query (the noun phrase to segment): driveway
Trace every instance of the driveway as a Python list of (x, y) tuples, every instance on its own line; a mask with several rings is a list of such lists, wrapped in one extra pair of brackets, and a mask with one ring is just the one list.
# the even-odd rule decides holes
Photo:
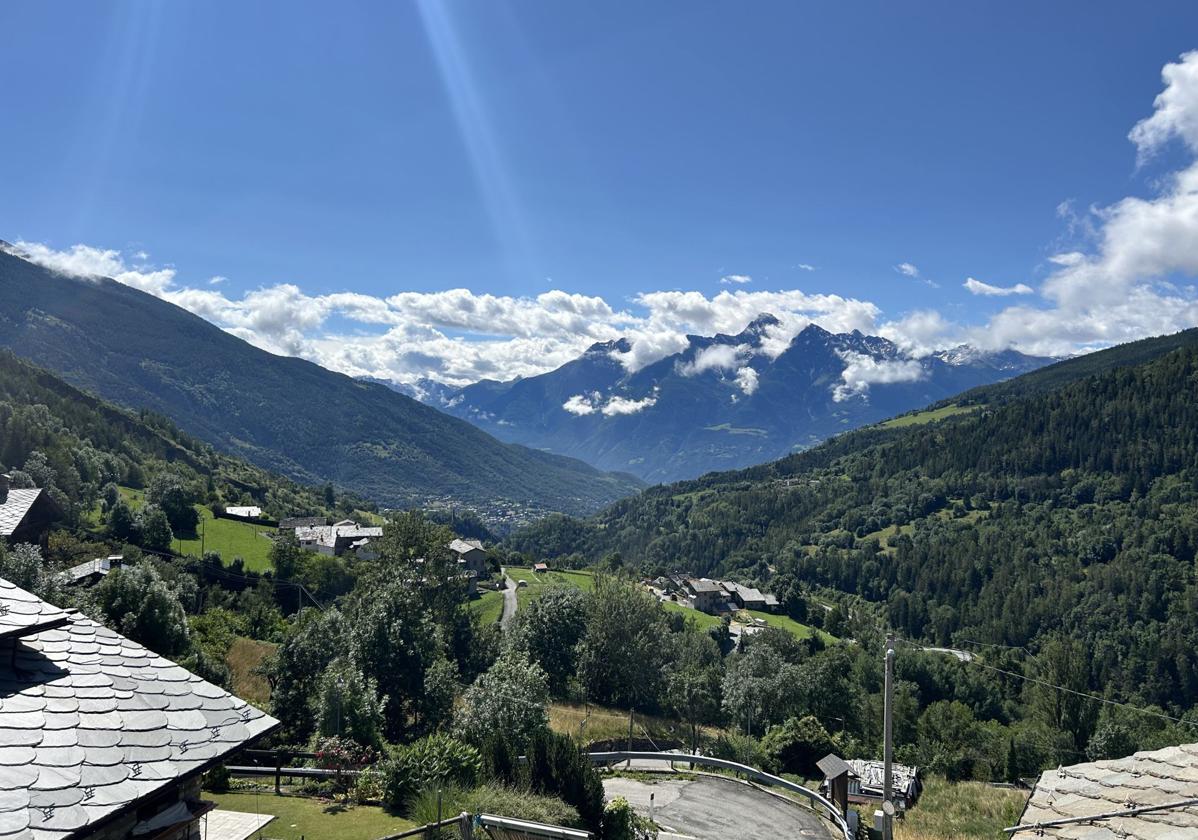
[(821, 820), (811, 811), (736, 781), (708, 776), (701, 776), (691, 779), (663, 777), (660, 781), (650, 782), (617, 777), (604, 780), (605, 800), (622, 796), (641, 814), (649, 816), (650, 793), (654, 798), (654, 820), (661, 828), (660, 840), (755, 840), (768, 837), (780, 840), (832, 840), (832, 835)]
[(504, 573), (505, 588), (503, 591), (504, 602), (502, 615), (500, 620), (501, 628), (506, 630), (511, 620), (514, 618), (518, 605), (516, 590), (517, 586), (516, 582)]

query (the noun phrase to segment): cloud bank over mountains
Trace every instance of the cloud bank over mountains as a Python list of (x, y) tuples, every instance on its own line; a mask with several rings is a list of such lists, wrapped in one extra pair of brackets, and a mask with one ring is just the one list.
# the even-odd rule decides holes
[[(17, 242), (16, 249), (35, 262), (74, 276), (106, 276), (168, 300), (271, 352), (304, 357), (337, 371), (409, 382), (425, 376), (451, 384), (534, 375), (561, 366), (596, 342), (627, 338), (630, 350), (612, 354), (631, 371), (686, 348), (686, 334), (736, 333), (761, 312), (773, 313), (780, 320), (762, 336), (762, 352), (776, 356), (810, 322), (836, 333), (855, 330), (885, 336), (916, 356), (964, 342), (989, 351), (1011, 347), (1030, 354), (1059, 356), (1198, 325), (1198, 292), (1192, 282), (1198, 274), (1198, 50), (1162, 68), (1163, 88), (1150, 114), (1130, 129), (1138, 171), (1151, 166), (1166, 147), (1180, 143), (1188, 158), (1181, 168), (1145, 179), (1155, 187), (1148, 197), (1131, 196), (1077, 215), (1066, 201), (1069, 233), (1082, 239), (1075, 249), (1049, 255), (1049, 272), (1035, 289), (1028, 281), (999, 286), (968, 277), (961, 285), (974, 296), (1021, 299), (979, 324), (958, 323), (933, 308), (886, 316), (872, 301), (796, 290), (750, 291), (748, 274), (726, 274), (722, 282), (731, 287), (710, 296), (699, 291), (650, 291), (614, 305), (600, 296), (548, 291), (535, 297), (513, 297), (455, 289), (431, 293), (403, 292), (387, 297), (347, 292), (312, 296), (290, 283), (259, 287), (238, 297), (223, 292), (224, 278), (215, 276), (192, 285), (181, 283), (174, 267), (153, 265), (145, 252), (128, 253), (81, 244), (61, 250), (36, 242)], [(861, 366), (859, 380), (915, 375), (913, 369), (869, 370)], [(637, 408), (581, 401), (576, 409), (617, 413)], [(912, 262), (901, 262), (892, 268), (904, 277), (930, 282)], [(703, 362), (736, 369), (738, 358), (713, 357)], [(749, 394), (755, 384), (746, 376), (742, 389)], [(853, 383), (845, 379), (845, 397), (854, 391)]]

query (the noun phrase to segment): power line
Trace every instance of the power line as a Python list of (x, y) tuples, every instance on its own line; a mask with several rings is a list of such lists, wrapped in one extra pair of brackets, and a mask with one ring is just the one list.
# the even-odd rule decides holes
[[(990, 671), (1114, 707), (1151, 716), (1174, 723), (1198, 728), (1198, 723), (1140, 707), (1106, 698), (1092, 693), (1080, 691), (1055, 684), (1045, 680), (985, 664), (976, 658), (962, 659), (958, 657), (958, 661)], [(925, 646), (909, 640), (896, 637), (896, 641), (923, 651), (928, 650)], [(1003, 645), (994, 645), (998, 647), (1014, 647)]]
[(1060, 691), (1066, 693), (1115, 707), (1155, 717), (1178, 724), (1194, 727), (1197, 723), (1163, 713), (1108, 699), (1095, 694), (1079, 691), (1051, 683), (1047, 681), (988, 665), (976, 660), (970, 660), (970, 663), (984, 669)]

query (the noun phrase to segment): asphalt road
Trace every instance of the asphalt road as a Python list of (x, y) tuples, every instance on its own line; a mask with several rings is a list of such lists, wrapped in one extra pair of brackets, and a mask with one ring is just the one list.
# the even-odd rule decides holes
[(662, 777), (660, 781), (650, 782), (618, 777), (604, 780), (605, 797), (609, 800), (622, 795), (640, 814), (649, 815), (650, 794), (654, 795), (654, 820), (662, 829), (659, 840), (760, 840), (767, 837), (776, 840), (832, 840), (832, 834), (813, 812), (736, 781), (705, 776), (692, 779)]
[(516, 612), (518, 604), (516, 590), (517, 585), (515, 580), (509, 577), (504, 573), (505, 587), (503, 593), (504, 603), (500, 623), (502, 628), (506, 629)]

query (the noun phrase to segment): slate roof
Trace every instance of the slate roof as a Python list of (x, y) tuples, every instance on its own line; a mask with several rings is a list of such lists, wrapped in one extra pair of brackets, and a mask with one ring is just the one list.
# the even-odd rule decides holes
[(463, 554), (478, 550), (483, 550), (482, 542), (475, 540), (464, 540), (456, 537), (448, 546), (450, 550), (459, 554)]
[(15, 532), (43, 491), (36, 488), (30, 489), (9, 489), (7, 498), (4, 503), (0, 505), (0, 537), (9, 537)]
[[(1154, 751), (1139, 752), (1124, 758), (1086, 763), (1045, 771), (1039, 779), (1020, 820), (1023, 825), (1130, 810), (1141, 806), (1164, 805), (1198, 798), (1198, 744), (1187, 744)], [(1011, 836), (1017, 840), (1036, 838), (1066, 838), (1073, 840), (1173, 840), (1198, 837), (1198, 804), (1110, 818), (1092, 822), (1088, 820), (1055, 827), (1018, 831)]]
[[(67, 623), (71, 618), (66, 611), (53, 606), (7, 581), (0, 578), (0, 640), (24, 636), (42, 629), (47, 629)], [(2, 716), (5, 706), (6, 695), (0, 694), (0, 716)], [(0, 739), (0, 747), (4, 743)]]
[[(0, 579), (0, 611), (11, 624), (20, 615), (25, 627), (0, 641), (0, 840), (64, 840), (197, 772), (277, 727), (278, 722), (227, 692), (78, 613), (61, 611)], [(50, 617), (62, 626), (44, 629)]]
[(687, 580), (687, 584), (692, 591), (696, 593), (705, 592), (723, 593), (723, 589), (719, 583), (705, 578), (699, 579), (692, 578)]

